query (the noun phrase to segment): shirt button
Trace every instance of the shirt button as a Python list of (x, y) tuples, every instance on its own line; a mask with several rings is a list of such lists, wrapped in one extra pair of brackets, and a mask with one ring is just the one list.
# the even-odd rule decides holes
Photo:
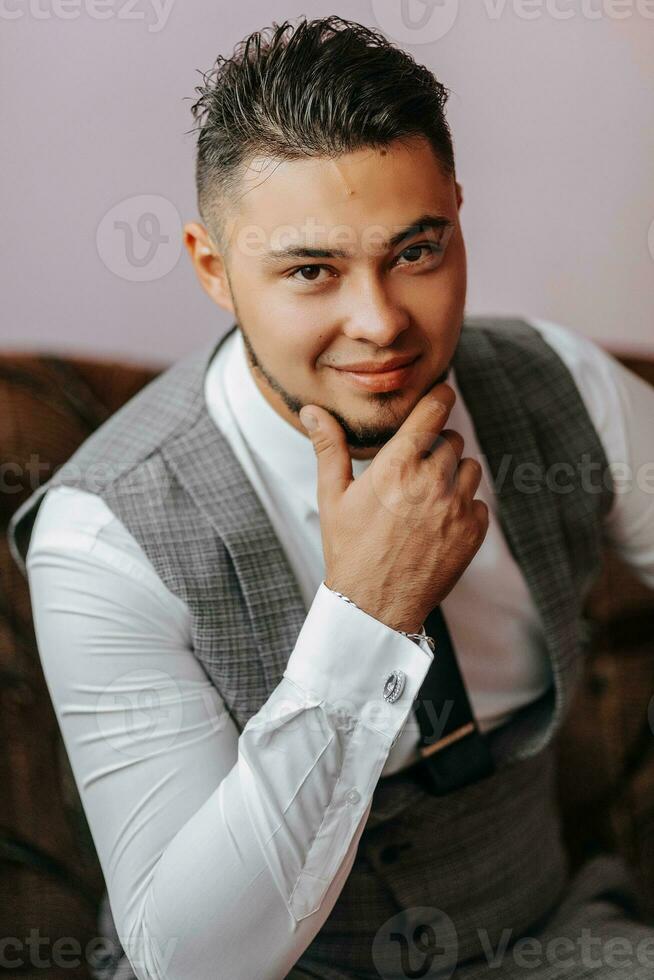
[(359, 802), (361, 798), (360, 793), (355, 789), (351, 789), (345, 796), (345, 801), (347, 805), (353, 805)]
[(383, 694), (384, 699), (391, 703), (396, 701), (400, 696), (404, 688), (406, 679), (405, 673), (398, 669), (391, 672), (384, 685)]

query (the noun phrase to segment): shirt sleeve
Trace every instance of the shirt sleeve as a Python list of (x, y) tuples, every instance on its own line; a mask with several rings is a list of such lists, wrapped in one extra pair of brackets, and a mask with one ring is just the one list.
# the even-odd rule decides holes
[(615, 489), (614, 504), (605, 519), (603, 530), (606, 542), (632, 570), (645, 585), (654, 588), (654, 388), (593, 341), (559, 325), (535, 319), (532, 324), (543, 333), (544, 338), (559, 354), (571, 372), (605, 451)]
[[(101, 864), (119, 938), (140, 980), (206, 980), (221, 963), (221, 975), (244, 980), (285, 977), (327, 919), (349, 875), (381, 770), (417, 695), (432, 658), (427, 642), (418, 644), (339, 598), (321, 583), (279, 684), (240, 735), (219, 694), (192, 653), (188, 607), (165, 587), (136, 542), (99, 497), (71, 487), (48, 490), (36, 520), (26, 562), (39, 655), (61, 732)], [(386, 678), (397, 669), (407, 676), (401, 696), (392, 704), (382, 697)]]

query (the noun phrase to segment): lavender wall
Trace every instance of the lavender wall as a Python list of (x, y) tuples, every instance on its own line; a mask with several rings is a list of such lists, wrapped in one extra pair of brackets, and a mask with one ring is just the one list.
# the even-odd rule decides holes
[(431, 68), (451, 90), (449, 112), (465, 199), (461, 214), (469, 259), (468, 311), (534, 315), (566, 324), (597, 340), (635, 349), (654, 349), (654, 0), (429, 0), (351, 0), (346, 4), (277, 2), (212, 3), (197, 0), (0, 0), (3, 52), (0, 82), (2, 88), (3, 310), (0, 344), (4, 349), (35, 349), (128, 357), (136, 361), (167, 363), (220, 331), (230, 320), (200, 291), (181, 241), (181, 223), (196, 217), (190, 106), (199, 74), (252, 30), (289, 18), (337, 13), (381, 29)]

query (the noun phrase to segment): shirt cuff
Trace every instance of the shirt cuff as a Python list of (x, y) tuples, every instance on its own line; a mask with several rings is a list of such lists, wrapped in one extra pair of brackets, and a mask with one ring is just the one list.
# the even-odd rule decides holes
[[(314, 703), (317, 697), (393, 741), (405, 723), (434, 656), (426, 640), (415, 642), (339, 596), (322, 581), (317, 591), (287, 664), (284, 675), (303, 691)], [(390, 702), (382, 696), (388, 678), (397, 670), (404, 673), (404, 686), (397, 700)]]

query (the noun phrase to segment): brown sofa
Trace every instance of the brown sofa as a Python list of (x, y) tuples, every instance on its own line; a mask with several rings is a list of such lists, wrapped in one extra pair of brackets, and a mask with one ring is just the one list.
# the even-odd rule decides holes
[[(97, 951), (96, 911), (104, 883), (42, 673), (34, 637), (27, 584), (9, 553), (5, 535), (9, 518), (18, 505), (66, 459), (86, 437), (163, 368), (105, 360), (7, 352), (0, 356), (0, 438), (2, 469), (0, 564), (0, 781), (0, 936), (14, 939), (3, 955), (15, 958), (10, 974), (24, 979), (89, 977), (88, 963)], [(598, 850), (620, 851), (637, 872), (649, 921), (654, 920), (654, 593), (641, 585), (613, 554), (606, 553), (603, 574), (587, 604), (593, 631), (587, 664), (576, 702), (557, 740), (560, 762), (558, 783), (566, 840), (574, 867)], [(628, 358), (613, 351), (625, 365), (654, 384), (654, 358)]]

